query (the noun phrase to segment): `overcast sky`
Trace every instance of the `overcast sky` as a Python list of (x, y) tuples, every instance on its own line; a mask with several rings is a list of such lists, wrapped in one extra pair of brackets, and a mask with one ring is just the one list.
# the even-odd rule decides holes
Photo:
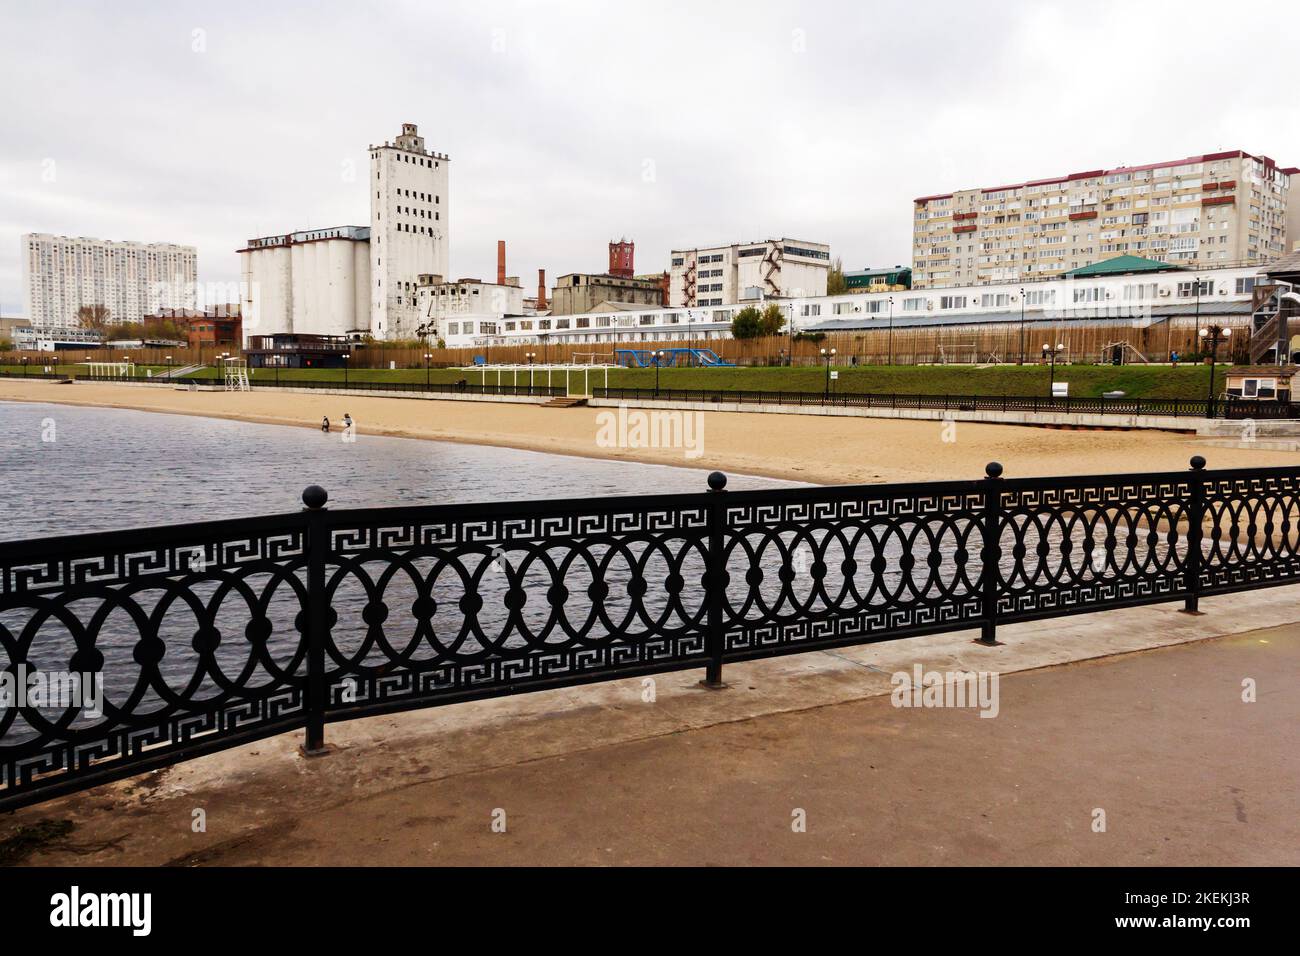
[(238, 275), (237, 249), (250, 237), (368, 221), (366, 145), (394, 138), (403, 122), (417, 123), (430, 148), (451, 155), (450, 269), (454, 276), (494, 276), (496, 239), (508, 241), (508, 271), (532, 289), (537, 272), (604, 271), (609, 238), (635, 239), (639, 273), (666, 268), (669, 248), (785, 236), (827, 242), (848, 269), (910, 262), (911, 199), (919, 195), (1240, 148), (1300, 166), (1300, 105), (1276, 56), (1294, 7), (1255, 2), (1240, 16), (1219, 3), (760, 2), (412, 2), (28, 3), (0, 0), (0, 77), (5, 99), (0, 139), (0, 315), (22, 314), (18, 237), (27, 231), (196, 245), (201, 281), (233, 281)]

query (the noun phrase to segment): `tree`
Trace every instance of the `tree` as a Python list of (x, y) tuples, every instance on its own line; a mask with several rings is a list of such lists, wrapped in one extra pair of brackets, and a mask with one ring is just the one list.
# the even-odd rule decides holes
[(785, 322), (785, 310), (777, 304), (769, 304), (763, 311), (759, 319), (760, 336), (770, 336), (779, 334), (784, 326)]
[(829, 268), (827, 278), (827, 296), (841, 295), (847, 293), (847, 285), (843, 270), (842, 258), (836, 257), (832, 262)]
[(737, 312), (732, 320), (731, 329), (733, 338), (740, 340), (756, 338), (762, 334), (761, 329), (762, 317), (758, 309), (753, 306), (746, 306)]
[(77, 312), (77, 319), (82, 328), (101, 331), (108, 325), (110, 317), (110, 310), (101, 304), (99, 305), (89, 305), (80, 307)]

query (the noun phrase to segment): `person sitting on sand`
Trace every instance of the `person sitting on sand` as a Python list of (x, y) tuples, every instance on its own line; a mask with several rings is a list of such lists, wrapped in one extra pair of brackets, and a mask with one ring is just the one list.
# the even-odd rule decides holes
[(321, 430), (324, 432), (330, 432), (330, 422), (327, 416), (324, 416), (322, 421)]

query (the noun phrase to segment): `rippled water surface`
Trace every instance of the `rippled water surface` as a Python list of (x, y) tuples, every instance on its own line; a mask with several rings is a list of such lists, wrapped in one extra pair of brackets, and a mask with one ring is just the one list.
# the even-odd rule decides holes
[[(315, 482), (329, 490), (331, 507), (358, 507), (705, 491), (705, 470), (589, 459), (490, 447), (360, 434), (353, 444), (311, 429), (126, 410), (0, 402), (0, 540), (298, 511), (302, 488)], [(729, 489), (781, 487), (787, 482), (730, 475)]]

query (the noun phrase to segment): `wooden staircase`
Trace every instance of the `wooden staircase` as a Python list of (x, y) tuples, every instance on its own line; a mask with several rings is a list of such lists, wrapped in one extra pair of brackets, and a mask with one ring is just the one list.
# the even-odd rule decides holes
[(547, 408), (569, 408), (583, 406), (587, 405), (588, 399), (585, 397), (554, 397), (540, 407)]

